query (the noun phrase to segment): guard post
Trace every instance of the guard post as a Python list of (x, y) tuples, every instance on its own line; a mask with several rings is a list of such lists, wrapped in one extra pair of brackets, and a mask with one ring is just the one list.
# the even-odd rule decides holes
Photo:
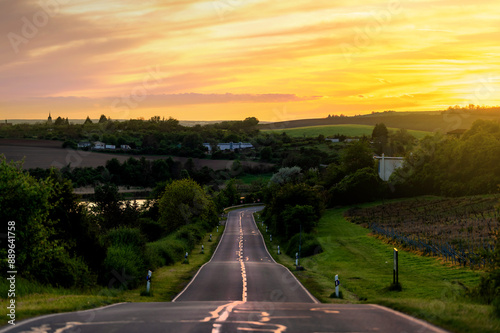
[(339, 289), (340, 281), (338, 277), (338, 273), (336, 276), (335, 274), (335, 290), (336, 298), (339, 298)]
[(148, 270), (148, 273), (146, 278), (147, 284), (147, 292), (149, 295), (150, 289), (151, 279), (152, 275), (152, 271), (150, 270)]
[(395, 247), (394, 249), (394, 261), (393, 278), (393, 284), (396, 285), (398, 284), (398, 251)]
[(298, 266), (299, 264), (299, 255), (297, 251), (296, 254), (296, 264), (294, 265)]

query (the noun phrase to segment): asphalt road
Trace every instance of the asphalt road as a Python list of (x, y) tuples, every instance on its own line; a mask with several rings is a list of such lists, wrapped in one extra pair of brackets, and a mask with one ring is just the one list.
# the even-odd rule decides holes
[(445, 332), (440, 329), (419, 320), (380, 306), (364, 304), (320, 304), (295, 278), (285, 267), (275, 263), (267, 251), (260, 233), (251, 214), (259, 208), (252, 207), (230, 212), (224, 234), (211, 260), (201, 268), (187, 287), (170, 303), (124, 303), (101, 308), (77, 312), (44, 316), (19, 322), (16, 326), (4, 328), (0, 332), (36, 332), (40, 333), (109, 332), (271, 332), (277, 333), (286, 332), (365, 332), (404, 333)]

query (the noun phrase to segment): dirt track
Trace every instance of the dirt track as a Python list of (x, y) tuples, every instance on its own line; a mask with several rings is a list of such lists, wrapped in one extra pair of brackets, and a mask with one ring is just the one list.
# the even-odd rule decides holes
[[(38, 168), (48, 168), (52, 167), (61, 168), (69, 164), (73, 167), (91, 167), (104, 166), (109, 159), (116, 158), (122, 163), (131, 157), (138, 159), (143, 156), (148, 160), (164, 159), (169, 157), (162, 155), (130, 155), (102, 153), (68, 149), (63, 149), (61, 141), (41, 140), (1, 139), (0, 140), (0, 154), (4, 155), (8, 161), (20, 161), (24, 159), (23, 169)], [(232, 167), (233, 161), (225, 160), (198, 159), (192, 158), (196, 168), (201, 168), (206, 166), (214, 170), (220, 170)], [(246, 161), (242, 161), (242, 165), (256, 166), (260, 165), (265, 166), (271, 166), (271, 164)], [(189, 158), (171, 156), (174, 161), (186, 162)]]

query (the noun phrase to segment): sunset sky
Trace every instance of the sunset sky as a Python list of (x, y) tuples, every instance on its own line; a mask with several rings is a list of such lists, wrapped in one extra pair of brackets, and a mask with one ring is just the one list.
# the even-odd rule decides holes
[(496, 0), (413, 0), (391, 1), (369, 0), (301, 0), (279, 1), (247, 0), (106, 0), (0, 0), (0, 119), (43, 119), (51, 112), (53, 117), (97, 118), (103, 113), (113, 119), (147, 118), (156, 115), (184, 120), (203, 120), (242, 119), (253, 115), (264, 121), (325, 117), (329, 114), (353, 115), (388, 110), (412, 111), (445, 109), (450, 105), (500, 105), (500, 2)]

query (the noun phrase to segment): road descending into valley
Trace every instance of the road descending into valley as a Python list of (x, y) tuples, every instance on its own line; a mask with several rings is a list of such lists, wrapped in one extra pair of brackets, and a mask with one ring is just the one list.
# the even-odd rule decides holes
[(108, 332), (180, 332), (268, 332), (272, 333), (291, 332), (362, 332), (403, 333), (446, 332), (427, 323), (378, 305), (360, 304), (321, 304), (301, 285), (290, 271), (275, 262), (269, 254), (252, 215), (259, 207), (249, 207), (229, 212), (225, 231), (211, 260), (201, 268), (185, 289), (172, 302), (158, 303), (122, 303), (101, 308), (77, 312), (49, 315), (22, 321), (13, 327), (4, 327), (0, 332), (37, 332), (41, 333)]

